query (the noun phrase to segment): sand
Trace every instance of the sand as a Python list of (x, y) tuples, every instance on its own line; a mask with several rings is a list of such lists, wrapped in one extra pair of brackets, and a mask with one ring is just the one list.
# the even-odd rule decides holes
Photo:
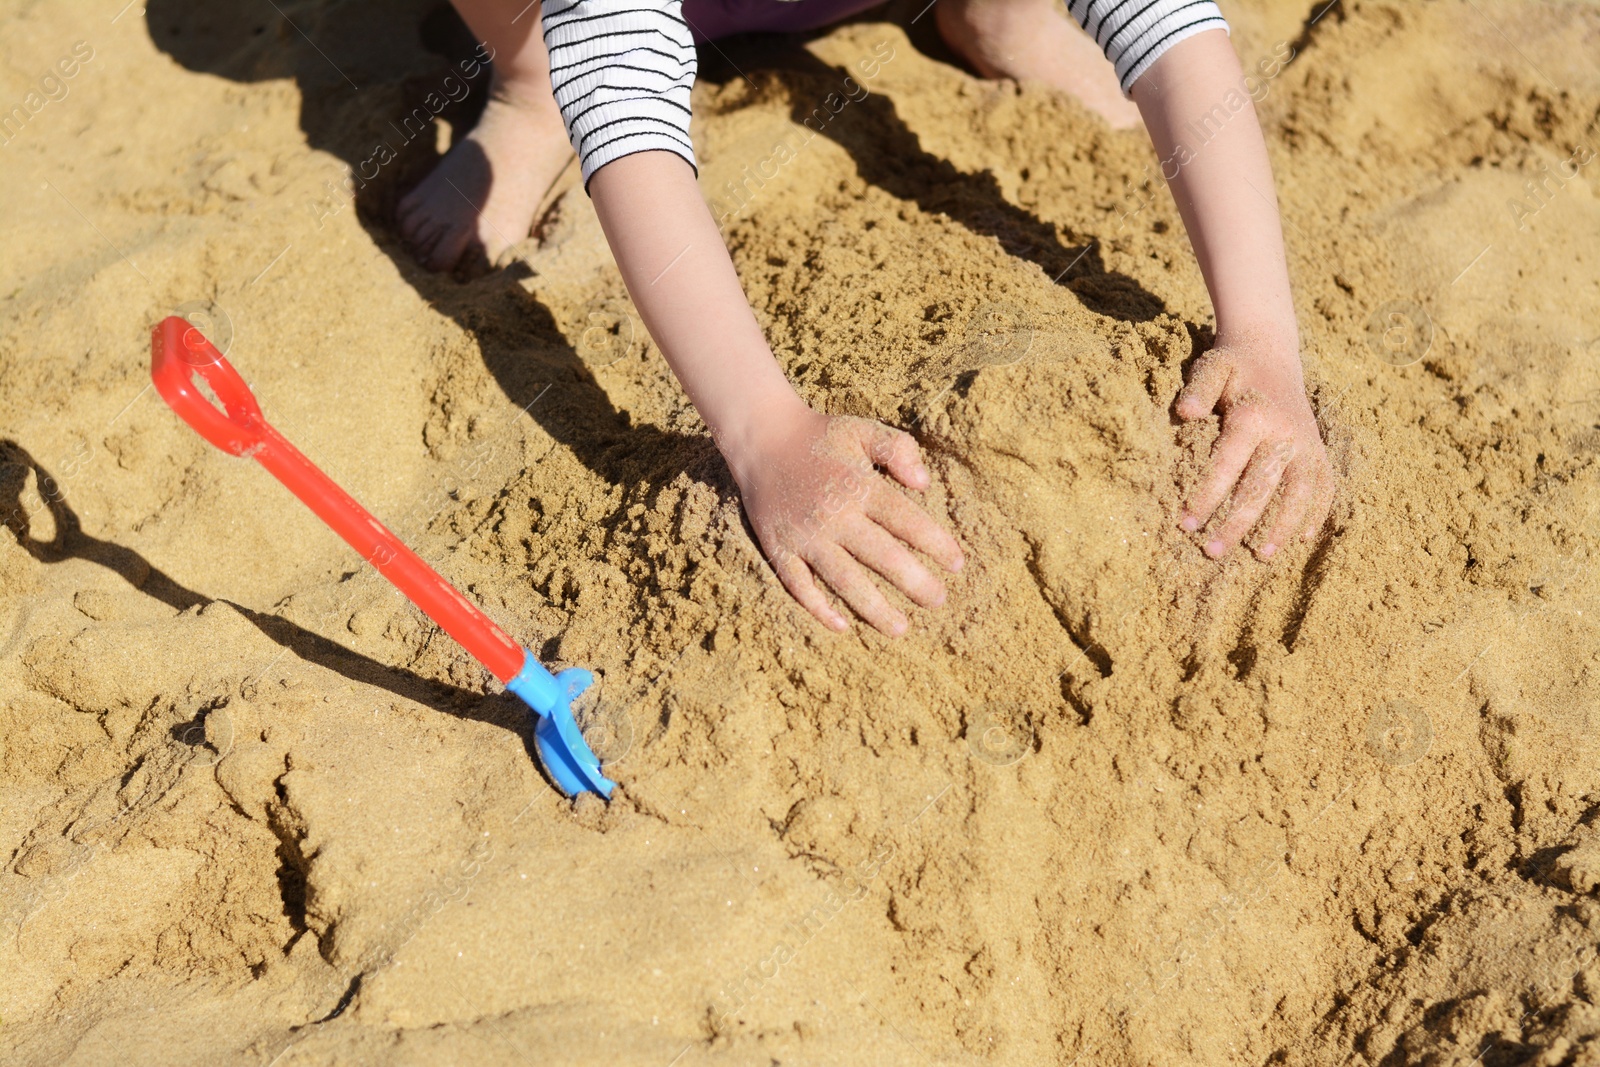
[[(0, 707), (0, 1060), (21, 1064), (1451, 1064), (1600, 1064), (1600, 764), (1597, 759), (1600, 376), (1600, 210), (1593, 193), (1600, 139), (1600, 6), (1508, 0), (1226, 3), (1277, 167), (1310, 387), (1342, 481), (1337, 513), (1319, 539), (1274, 561), (1209, 561), (1173, 521), (1216, 427), (1178, 427), (1170, 412), (1185, 367), (1212, 336), (1206, 294), (1148, 144), (1040, 88), (982, 83), (952, 66), (908, 3), (802, 42), (741, 40), (708, 57), (696, 95), (703, 183), (778, 358), (814, 404), (912, 428), (935, 470), (925, 503), (964, 543), (970, 564), (942, 612), (916, 611), (908, 638), (826, 634), (784, 596), (754, 548), (726, 470), (630, 305), (572, 171), (552, 193), (538, 231), (491, 274), (428, 276), (400, 250), (384, 211), (472, 115), (448, 97), (471, 42), (431, 3), (48, 5), (5, 4), (0, 105), (40, 105), (0, 148)], [(178, 308), (208, 325), (280, 429), (545, 659), (604, 675), (590, 727), (621, 787), (613, 803), (563, 801), (538, 773), (518, 705), (259, 468), (210, 449), (148, 390), (148, 328)]]

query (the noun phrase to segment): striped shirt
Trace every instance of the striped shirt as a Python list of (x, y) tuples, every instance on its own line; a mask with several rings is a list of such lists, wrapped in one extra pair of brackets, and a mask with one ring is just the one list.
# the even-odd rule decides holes
[[(652, 150), (673, 151), (698, 170), (690, 137), (690, 94), (696, 74), (695, 38), (682, 10), (682, 0), (545, 0), (542, 31), (550, 56), (552, 86), (572, 144), (580, 159), (585, 187), (598, 168), (625, 155)], [(1191, 35), (1228, 26), (1214, 0), (1068, 0), (1068, 11), (1096, 41), (1113, 64), (1125, 93), (1164, 52)]]
[(1069, 12), (1097, 42), (1114, 66), (1123, 91), (1128, 94), (1137, 80), (1159, 57), (1176, 44), (1193, 35), (1213, 29), (1227, 29), (1227, 24), (1214, 0), (1068, 0)]

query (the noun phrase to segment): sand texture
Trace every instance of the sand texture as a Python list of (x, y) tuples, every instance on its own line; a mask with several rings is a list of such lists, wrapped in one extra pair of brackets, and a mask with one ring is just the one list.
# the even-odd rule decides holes
[[(4, 3), (0, 106), (43, 98), (0, 159), (0, 1061), (8, 1064), (1153, 1065), (1600, 1064), (1600, 466), (1600, 5), (1526, 0), (1345, 0), (1226, 3), (1278, 173), (1308, 379), (1342, 484), (1334, 520), (1273, 563), (1207, 560), (1174, 518), (1216, 431), (1171, 415), (1186, 365), (1211, 341), (1210, 302), (1143, 132), (1112, 132), (1064, 96), (963, 74), (904, 3), (803, 43), (746, 39), (707, 55), (695, 98), (703, 183), (772, 347), (809, 401), (913, 429), (935, 473), (925, 504), (960, 537), (970, 561), (942, 612), (915, 611), (910, 636), (828, 635), (786, 597), (751, 542), (727, 468), (639, 322), (571, 170), (501, 269), (468, 280), (423, 273), (400, 247), (385, 213), (471, 116), (472, 95), (408, 139), (402, 127), (473, 45), (431, 2)], [(206, 321), (277, 427), (549, 663), (587, 665), (605, 679), (589, 723), (621, 789), (612, 804), (563, 801), (533, 763), (521, 706), (262, 470), (210, 448), (148, 389), (148, 329), (178, 308)], [(50, 99), (38, 87), (80, 41), (88, 55)]]

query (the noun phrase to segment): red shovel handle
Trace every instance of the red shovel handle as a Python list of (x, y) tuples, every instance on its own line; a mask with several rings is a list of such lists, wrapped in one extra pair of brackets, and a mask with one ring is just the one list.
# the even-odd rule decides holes
[[(508, 682), (524, 669), (527, 652), (455, 589), (265, 421), (250, 388), (208, 340), (184, 319), (174, 316), (157, 325), (152, 336), (152, 379), (166, 403), (209, 442), (228, 453), (253, 457), (501, 681)], [(198, 375), (223, 404), (221, 411), (193, 383)]]
[[(179, 316), (169, 316), (157, 326), (153, 334), (152, 379), (166, 403), (209, 442), (232, 455), (241, 455), (261, 441), (261, 431), (267, 426), (254, 396), (240, 376), (198, 329)], [(192, 380), (197, 374), (224, 405), (225, 414), (200, 392)]]

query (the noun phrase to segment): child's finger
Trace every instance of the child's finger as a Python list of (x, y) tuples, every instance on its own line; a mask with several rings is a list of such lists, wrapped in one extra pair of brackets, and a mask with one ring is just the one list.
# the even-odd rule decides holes
[(1214, 349), (1199, 358), (1195, 364), (1188, 383), (1177, 398), (1176, 409), (1180, 417), (1191, 420), (1205, 417), (1214, 411), (1233, 372), (1233, 362), (1226, 350)]
[(1331, 472), (1325, 467), (1318, 472), (1315, 502), (1311, 509), (1310, 519), (1302, 536), (1306, 541), (1315, 538), (1326, 522), (1331, 512), (1336, 493), (1336, 484)]
[(921, 451), (915, 440), (910, 434), (879, 424), (874, 424), (868, 443), (869, 456), (874, 464), (887, 470), (898, 481), (910, 489), (921, 490), (928, 486), (930, 478), (921, 456)]
[(864, 516), (855, 516), (841, 532), (840, 542), (851, 555), (889, 581), (920, 606), (930, 608), (942, 606), (946, 596), (944, 585), (894, 537), (881, 526)]
[(1282, 495), (1277, 516), (1258, 551), (1260, 558), (1271, 558), (1284, 543), (1303, 527), (1309, 507), (1315, 500), (1317, 489), (1316, 468), (1304, 463), (1292, 463), (1285, 472)]
[(1283, 472), (1283, 467), (1270, 456), (1268, 450), (1264, 448), (1255, 451), (1237, 485), (1232, 497), (1232, 506), (1225, 520), (1204, 547), (1206, 554), (1215, 559), (1226, 556), (1257, 523), (1270, 500)]
[(849, 628), (849, 621), (833, 608), (826, 595), (817, 585), (809, 568), (803, 560), (791, 553), (784, 553), (782, 559), (773, 566), (784, 586), (801, 605), (826, 626), (836, 631), (843, 632)]
[(1256, 449), (1261, 436), (1257, 426), (1244, 421), (1242, 416), (1237, 416), (1224, 425), (1222, 433), (1214, 445), (1210, 462), (1180, 521), (1182, 529), (1193, 532), (1205, 525), (1236, 483)]
[(864, 567), (839, 545), (830, 540), (819, 539), (808, 547), (806, 558), (818, 576), (842, 598), (862, 618), (888, 636), (899, 636), (909, 628), (909, 622), (903, 614), (887, 601)]
[(952, 572), (958, 572), (965, 563), (959, 543), (924, 511), (897, 490), (887, 485), (881, 485), (876, 492), (869, 494), (864, 510), (867, 516), (902, 541), (931, 558)]

